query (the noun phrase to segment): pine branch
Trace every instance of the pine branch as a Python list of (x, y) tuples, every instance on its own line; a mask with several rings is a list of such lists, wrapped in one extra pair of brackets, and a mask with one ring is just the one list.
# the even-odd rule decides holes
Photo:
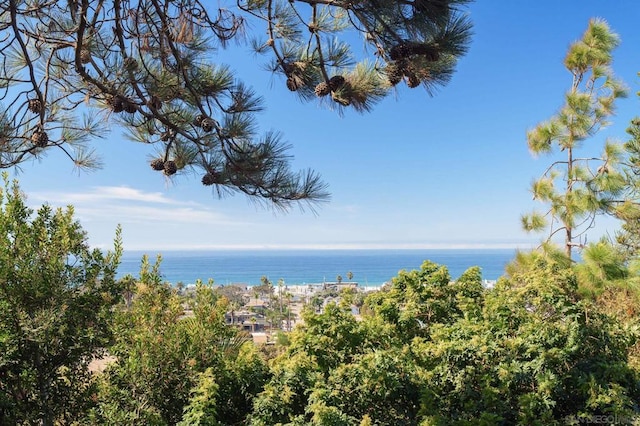
[[(218, 50), (233, 40), (244, 43), (244, 29), (249, 21), (265, 29), (268, 39), (255, 38), (252, 42), (257, 51), (271, 56), (271, 70), (284, 76), (286, 86), (303, 100), (315, 99), (342, 112), (347, 108), (366, 113), (397, 84), (404, 80), (410, 88), (422, 86), (430, 93), (450, 80), (457, 59), (466, 52), (470, 36), (470, 24), (461, 7), (466, 1), (402, 1), (376, 0), (377, 8), (346, 1), (317, 1), (249, 0), (238, 3), (238, 10), (214, 9), (200, 0), (142, 0), (132, 4), (122, 0), (81, 0), (65, 2), (41, 2), (23, 9), (17, 0), (10, 0), (3, 29), (8, 36), (0, 40), (0, 88), (8, 106), (0, 124), (0, 167), (11, 167), (56, 147), (78, 167), (98, 167), (99, 161), (86, 145), (105, 135), (101, 129), (79, 119), (81, 109), (97, 110), (105, 125), (118, 123), (132, 140), (152, 145), (158, 156), (151, 161), (152, 167), (167, 176), (189, 171), (200, 172), (204, 186), (214, 186), (216, 193), (244, 193), (280, 207), (327, 199), (326, 189), (314, 173), (289, 171), (290, 157), (279, 144), (262, 142), (255, 125), (255, 113), (263, 109), (263, 101), (243, 82), (237, 81)], [(361, 35), (367, 46), (373, 47), (373, 55), (353, 51), (353, 33)], [(248, 154), (262, 153), (265, 157), (255, 165)], [(601, 106), (604, 112), (610, 107), (605, 101)]]

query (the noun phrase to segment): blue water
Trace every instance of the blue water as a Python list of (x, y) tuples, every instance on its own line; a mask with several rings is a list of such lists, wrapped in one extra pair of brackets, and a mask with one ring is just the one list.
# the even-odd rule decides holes
[[(161, 253), (163, 258), (160, 270), (163, 277), (167, 282), (190, 284), (201, 278), (205, 282), (211, 277), (216, 284), (244, 283), (250, 285), (260, 284), (260, 278), (265, 275), (275, 284), (281, 278), (288, 285), (318, 283), (325, 281), (335, 281), (338, 274), (346, 281), (348, 270), (353, 273), (353, 280), (361, 285), (378, 286), (388, 281), (401, 270), (418, 269), (425, 259), (447, 266), (453, 279), (456, 278), (471, 266), (481, 266), (483, 279), (494, 280), (503, 275), (505, 266), (515, 255), (515, 250), (469, 250), (453, 249), (451, 250), (349, 250), (245, 251), (166, 251)], [(143, 252), (129, 251), (124, 254), (119, 271), (119, 276), (129, 273), (137, 277)], [(151, 260), (155, 260), (157, 252), (147, 252)]]

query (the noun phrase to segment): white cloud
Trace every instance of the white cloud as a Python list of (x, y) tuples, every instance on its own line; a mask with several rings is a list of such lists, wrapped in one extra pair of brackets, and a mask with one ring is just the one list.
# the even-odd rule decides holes
[(102, 186), (93, 188), (87, 192), (35, 192), (30, 194), (28, 198), (58, 204), (69, 204), (92, 203), (106, 201), (131, 201), (166, 204), (177, 204), (178, 202), (170, 199), (158, 192), (144, 192), (134, 188), (123, 186)]
[(115, 221), (124, 225), (128, 223), (164, 223), (170, 225), (194, 225), (198, 224), (229, 225), (247, 225), (242, 222), (215, 211), (213, 208), (193, 202), (177, 200), (167, 197), (159, 192), (147, 192), (134, 188), (123, 186), (101, 186), (92, 188), (84, 192), (34, 192), (29, 195), (29, 201), (46, 202), (53, 206), (60, 206), (73, 205), (77, 217), (83, 222), (111, 222)]
[(335, 205), (331, 206), (332, 210), (333, 210), (339, 213), (353, 214), (357, 214), (361, 212), (360, 206), (353, 204), (345, 204), (343, 205)]
[(136, 205), (105, 204), (100, 206), (75, 205), (75, 211), (79, 218), (84, 221), (92, 221), (114, 219), (123, 224), (128, 223), (139, 223), (160, 222), (174, 225), (183, 224), (240, 224), (240, 222), (231, 219), (210, 209), (204, 208), (182, 207), (167, 207)]
[(126, 186), (101, 186), (82, 190), (68, 191), (34, 192), (28, 197), (32, 206), (46, 201), (55, 207), (73, 205), (77, 217), (87, 232), (93, 245), (111, 247), (115, 225), (122, 225), (126, 250), (210, 250), (257, 249), (261, 250), (288, 249), (383, 249), (506, 248), (521, 247), (526, 241), (492, 239), (483, 243), (483, 238), (456, 239), (444, 238), (441, 234), (446, 231), (446, 224), (438, 223), (439, 232), (428, 235), (428, 230), (406, 230), (403, 221), (392, 218), (370, 219), (365, 209), (356, 204), (345, 203), (328, 208), (330, 214), (320, 216), (306, 215), (283, 218), (270, 215), (260, 211), (256, 214), (242, 214), (224, 213), (215, 205), (206, 205), (188, 200), (183, 201), (178, 198), (184, 194), (167, 194), (159, 192), (150, 192)]

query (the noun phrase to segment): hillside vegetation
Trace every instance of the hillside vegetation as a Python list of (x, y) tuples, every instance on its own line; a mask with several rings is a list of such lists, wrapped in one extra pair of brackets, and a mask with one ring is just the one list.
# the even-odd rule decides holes
[[(232, 303), (209, 284), (198, 283), (192, 296), (186, 299), (160, 277), (160, 263), (143, 260), (138, 278), (113, 280), (121, 250), (117, 232), (114, 251), (106, 255), (88, 249), (84, 232), (73, 218), (73, 209), (54, 211), (45, 205), (34, 216), (26, 206), (16, 183), (5, 182), (0, 215), (0, 424), (225, 425), (343, 425), (562, 424), (604, 419), (609, 423), (638, 419), (640, 395), (638, 300), (638, 278), (621, 263), (598, 263), (586, 255), (584, 264), (574, 265), (561, 251), (538, 251), (519, 255), (493, 289), (483, 288), (479, 268), (473, 267), (453, 280), (446, 267), (426, 261), (419, 270), (400, 272), (388, 286), (365, 297), (359, 319), (352, 315), (348, 302), (352, 294), (318, 312), (311, 303), (303, 312), (303, 323), (274, 346), (255, 345), (241, 329), (227, 325), (225, 317)], [(88, 362), (108, 352), (114, 359), (102, 373), (89, 373)], [(600, 244), (599, 250), (615, 255), (616, 246)]]

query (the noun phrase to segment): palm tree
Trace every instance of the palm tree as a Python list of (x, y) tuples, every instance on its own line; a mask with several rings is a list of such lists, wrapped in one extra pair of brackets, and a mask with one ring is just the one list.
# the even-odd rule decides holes
[(289, 292), (285, 293), (285, 297), (287, 301), (287, 330), (291, 332), (291, 310), (290, 306), (293, 295)]
[(268, 321), (270, 324), (270, 328), (273, 329), (274, 325), (275, 325), (277, 329), (281, 329), (281, 316), (277, 310), (270, 308), (266, 311), (266, 316)]
[(282, 294), (282, 292), (284, 284), (284, 278), (283, 280), (282, 278), (278, 280), (278, 290), (279, 306), (281, 319), (282, 319), (283, 313)]
[(123, 285), (123, 297), (125, 301), (125, 305), (128, 310), (131, 306), (133, 298), (136, 282), (135, 278), (132, 275), (128, 274), (120, 280)]
[(310, 303), (314, 309), (314, 312), (317, 313), (321, 310), (323, 303), (323, 301), (321, 297), (317, 295), (312, 296)]
[(231, 302), (230, 305), (231, 323), (232, 327), (235, 323), (235, 308), (237, 307), (235, 302)]

